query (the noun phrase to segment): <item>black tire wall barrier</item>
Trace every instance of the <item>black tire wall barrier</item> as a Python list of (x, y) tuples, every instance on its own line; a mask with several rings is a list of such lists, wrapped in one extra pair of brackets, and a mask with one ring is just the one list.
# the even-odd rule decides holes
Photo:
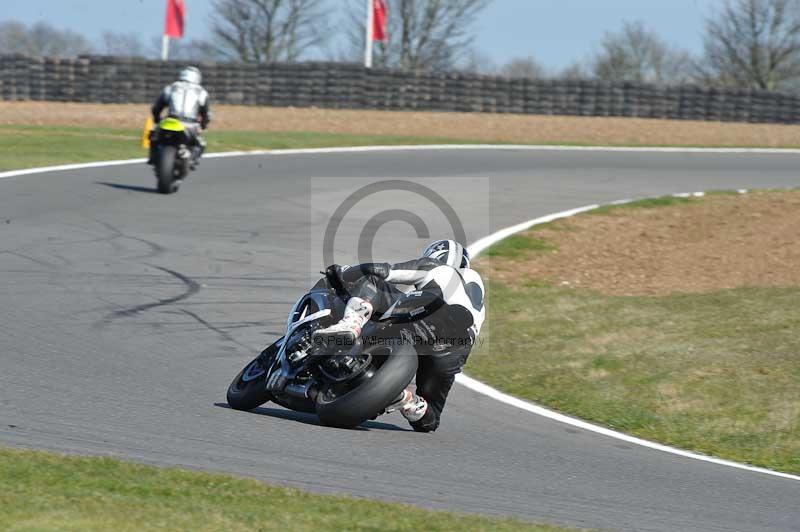
[[(800, 119), (800, 95), (736, 88), (706, 88), (692, 85), (662, 86), (644, 83), (558, 80), (530, 80), (462, 73), (413, 72), (378, 68), (370, 70), (356, 64), (318, 62), (258, 64), (208, 62), (197, 64), (203, 71), (204, 83), (215, 103), (286, 107), (314, 107), (350, 109), (453, 111), (551, 115), (605, 116), (769, 123), (797, 123)], [(184, 62), (147, 60), (140, 58), (101, 56), (82, 56), (72, 59), (35, 58), (19, 55), (0, 55), (0, 100), (60, 101), (98, 103), (150, 103), (167, 83), (173, 81)]]

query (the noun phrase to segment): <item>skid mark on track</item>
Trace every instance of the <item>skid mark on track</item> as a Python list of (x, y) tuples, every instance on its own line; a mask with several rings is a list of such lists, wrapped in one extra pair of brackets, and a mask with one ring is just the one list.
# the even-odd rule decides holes
[(250, 350), (250, 347), (243, 344), (238, 341), (225, 331), (215, 326), (198, 315), (191, 311), (181, 308), (180, 311), (194, 319), (199, 323), (209, 330), (216, 333), (225, 340), (235, 344), (245, 349)]
[(128, 235), (112, 224), (103, 220), (98, 219), (94, 219), (94, 221), (102, 226), (112, 233), (112, 236), (107, 240), (110, 242), (116, 239), (124, 239), (133, 240), (144, 244), (150, 248), (149, 252), (143, 255), (129, 257), (130, 260), (152, 258), (166, 251), (164, 247), (152, 241), (139, 237)]
[(27, 255), (14, 251), (4, 250), (0, 252), (0, 254), (6, 254), (20, 258), (34, 263), (49, 269), (57, 269), (57, 266), (53, 264), (36, 258), (31, 256)]
[(118, 318), (130, 317), (150, 310), (156, 308), (172, 304), (186, 299), (197, 293), (201, 288), (200, 284), (188, 277), (176, 271), (163, 267), (150, 265), (150, 266), (165, 272), (171, 275), (179, 280), (187, 287), (186, 291), (176, 296), (159, 300), (155, 302), (139, 305), (132, 307), (115, 311), (108, 315), (104, 320), (106, 323)]

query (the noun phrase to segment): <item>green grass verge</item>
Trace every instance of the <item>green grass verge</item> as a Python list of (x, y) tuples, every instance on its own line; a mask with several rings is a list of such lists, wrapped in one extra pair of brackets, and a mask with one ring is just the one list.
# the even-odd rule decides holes
[(517, 234), (511, 236), (492, 246), (483, 252), (483, 256), (494, 258), (520, 258), (527, 255), (532, 252), (541, 252), (555, 250), (556, 246), (544, 239), (525, 234)]
[[(736, 196), (740, 194), (737, 190), (712, 190), (705, 192), (703, 196), (698, 197), (692, 196), (687, 197), (681, 196), (663, 196), (652, 198), (646, 198), (632, 201), (625, 203), (604, 205), (583, 214), (594, 215), (625, 214), (626, 210), (635, 209), (647, 209), (677, 206), (693, 204), (703, 201), (703, 197), (724, 196)], [(556, 222), (539, 226), (537, 228), (559, 228)]]
[[(147, 152), (140, 147), (141, 131), (103, 128), (26, 126), (0, 126), (0, 171), (6, 170), (103, 160), (123, 159), (145, 157)], [(211, 152), (262, 149), (306, 148), (371, 145), (458, 144), (477, 143), (469, 140), (426, 137), (380, 136), (367, 136), (304, 132), (280, 132), (274, 133), (258, 132), (217, 131), (211, 130), (205, 134)]]
[(152, 467), (106, 458), (77, 457), (0, 448), (0, 529), (11, 531), (34, 530), (115, 531), (164, 530), (248, 530), (507, 530), (556, 531), (562, 528), (530, 524), (518, 521), (422, 510), (408, 505), (392, 504), (343, 497), (314, 495), (293, 489), (274, 487), (252, 480), (223, 475)]
[[(640, 437), (725, 458), (800, 474), (800, 309), (800, 288), (741, 288), (705, 294), (678, 294), (658, 297), (608, 296), (584, 289), (554, 287), (541, 280), (521, 278), (514, 286), (488, 281), (488, 320), (482, 342), (470, 358), (466, 373), (507, 392), (585, 419)], [(532, 235), (518, 235), (487, 250), (489, 259), (514, 262), (557, 247)], [(679, 205), (696, 199), (670, 198), (666, 200), (649, 200), (605, 210), (621, 216), (629, 208)]]
[[(144, 157), (147, 152), (140, 147), (141, 130), (74, 126), (50, 126), (0, 125), (0, 171), (64, 164)], [(282, 132), (214, 131), (213, 127), (204, 134), (209, 143), (209, 152), (248, 150), (335, 147), (377, 145), (473, 144), (521, 144), (517, 142), (488, 141), (464, 138), (340, 134), (296, 131)], [(590, 143), (554, 141), (537, 141), (541, 145), (592, 146)], [(616, 146), (640, 146), (634, 144), (616, 144)], [(680, 145), (663, 145), (667, 147), (683, 147)], [(693, 144), (684, 147), (699, 147)]]
[(627, 209), (644, 209), (682, 205), (688, 204), (698, 199), (697, 198), (689, 197), (661, 196), (663, 197), (650, 198), (642, 199), (616, 205), (604, 205), (587, 212), (587, 214), (600, 215), (606, 215), (614, 211), (623, 211)]

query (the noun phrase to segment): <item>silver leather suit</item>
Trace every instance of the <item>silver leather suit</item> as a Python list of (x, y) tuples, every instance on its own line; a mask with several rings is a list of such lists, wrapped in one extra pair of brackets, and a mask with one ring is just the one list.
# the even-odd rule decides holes
[[(185, 126), (189, 141), (192, 146), (193, 160), (198, 161), (205, 150), (207, 144), (200, 133), (200, 129), (206, 129), (211, 119), (208, 92), (198, 83), (181, 80), (165, 87), (151, 108), (154, 124), (160, 123), (162, 111), (167, 107), (169, 116), (180, 120)], [(149, 164), (153, 164), (156, 142), (151, 142)]]
[(160, 113), (164, 108), (168, 108), (168, 115), (185, 122), (198, 123), (204, 126), (210, 121), (210, 116), (208, 102), (208, 92), (200, 85), (182, 81), (178, 81), (165, 87), (152, 109), (154, 118), (157, 123)]

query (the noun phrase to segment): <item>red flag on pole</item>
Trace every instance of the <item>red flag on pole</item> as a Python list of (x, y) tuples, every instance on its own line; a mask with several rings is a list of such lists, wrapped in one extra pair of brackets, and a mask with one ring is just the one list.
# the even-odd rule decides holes
[(185, 11), (185, 5), (184, 0), (167, 0), (166, 17), (164, 35), (173, 38), (182, 38), (184, 33)]
[(373, 28), (372, 35), (373, 41), (383, 41), (387, 40), (387, 18), (388, 12), (385, 0), (373, 0)]

